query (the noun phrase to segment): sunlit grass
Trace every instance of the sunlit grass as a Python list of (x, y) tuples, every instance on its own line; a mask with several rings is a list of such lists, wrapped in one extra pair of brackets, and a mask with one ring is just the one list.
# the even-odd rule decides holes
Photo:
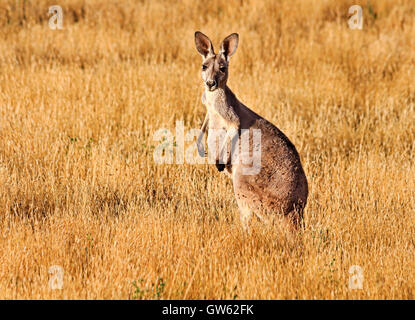
[[(0, 8), (0, 299), (45, 299), (305, 299), (414, 298), (415, 288), (415, 221), (415, 8), (412, 1), (362, 1), (364, 20), (363, 30), (350, 30), (347, 25), (349, 1), (147, 1), (62, 1), (64, 30), (48, 29), (48, 1), (19, 1), (5, 0)], [(153, 160), (153, 132), (164, 127), (174, 132), (176, 120), (183, 120), (186, 130), (200, 127), (205, 112), (200, 101), (202, 86), (199, 74), (201, 59), (194, 47), (194, 33), (198, 29), (211, 37), (216, 48), (224, 37), (233, 32), (240, 34), (239, 48), (231, 60), (229, 85), (243, 103), (278, 126), (297, 147), (309, 182), (310, 193), (305, 213), (305, 228), (298, 237), (290, 240), (254, 221), (250, 235), (242, 231), (230, 180), (211, 165), (156, 165)], [(363, 268), (363, 290), (348, 290), (349, 268), (355, 264)], [(64, 270), (62, 290), (50, 290), (48, 269), (57, 264)]]

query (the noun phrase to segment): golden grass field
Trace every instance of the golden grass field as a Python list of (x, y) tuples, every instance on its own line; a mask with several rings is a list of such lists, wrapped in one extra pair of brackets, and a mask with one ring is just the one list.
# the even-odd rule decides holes
[[(415, 2), (410, 0), (336, 1), (295, 0), (267, 1), (140, 1), (58, 0), (63, 10), (63, 30), (51, 30), (48, 25), (50, 0), (28, 1), (3, 0), (0, 5), (0, 299), (415, 299)], [(155, 164), (153, 132), (163, 127), (175, 132), (175, 121), (184, 121), (186, 130), (201, 127), (205, 111), (200, 99), (204, 87), (200, 78), (201, 58), (194, 47), (194, 33), (197, 29), (210, 36), (216, 49), (223, 38), (234, 31), (240, 34), (239, 48), (231, 59), (228, 85), (243, 103), (275, 124), (290, 138), (300, 153), (310, 189), (303, 230), (292, 241), (254, 220), (250, 234), (243, 231), (230, 179), (210, 164)], [(348, 8), (355, 3), (363, 6), (363, 30), (350, 30)], [(350, 266), (359, 265), (363, 271), (363, 290), (349, 290)], [(63, 269), (63, 289), (51, 290), (49, 268), (56, 264)]]

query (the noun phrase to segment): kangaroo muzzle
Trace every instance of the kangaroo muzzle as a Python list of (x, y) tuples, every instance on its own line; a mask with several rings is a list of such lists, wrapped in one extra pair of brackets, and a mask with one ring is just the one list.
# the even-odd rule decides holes
[(207, 82), (206, 80), (206, 85), (209, 89), (211, 91), (215, 90), (217, 87), (217, 82), (214, 80), (208, 80)]

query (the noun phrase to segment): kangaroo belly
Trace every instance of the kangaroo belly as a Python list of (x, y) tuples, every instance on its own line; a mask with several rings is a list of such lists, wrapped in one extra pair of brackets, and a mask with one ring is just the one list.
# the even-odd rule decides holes
[(207, 138), (209, 154), (209, 161), (212, 163), (220, 159), (220, 153), (222, 152), (222, 159), (229, 159), (231, 150), (228, 142), (230, 133), (235, 131), (235, 126), (231, 123), (227, 121), (214, 111), (208, 109), (209, 117), (209, 128)]

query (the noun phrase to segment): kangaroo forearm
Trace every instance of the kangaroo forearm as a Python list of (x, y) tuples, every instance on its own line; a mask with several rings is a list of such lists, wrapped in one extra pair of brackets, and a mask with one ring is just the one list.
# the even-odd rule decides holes
[(203, 123), (201, 129), (202, 132), (205, 133), (207, 129), (209, 121), (209, 117), (208, 112), (206, 115)]
[(201, 130), (201, 131), (197, 139), (198, 143), (203, 139), (204, 134), (205, 134), (208, 127), (209, 119), (208, 114), (206, 114), (205, 118), (200, 130)]
[(205, 117), (204, 121), (201, 128), (201, 132), (200, 132), (196, 142), (198, 150), (199, 155), (202, 157), (206, 156), (205, 155), (205, 151), (204, 147), (202, 143), (203, 137), (208, 127), (209, 120), (208, 113), (207, 113)]

